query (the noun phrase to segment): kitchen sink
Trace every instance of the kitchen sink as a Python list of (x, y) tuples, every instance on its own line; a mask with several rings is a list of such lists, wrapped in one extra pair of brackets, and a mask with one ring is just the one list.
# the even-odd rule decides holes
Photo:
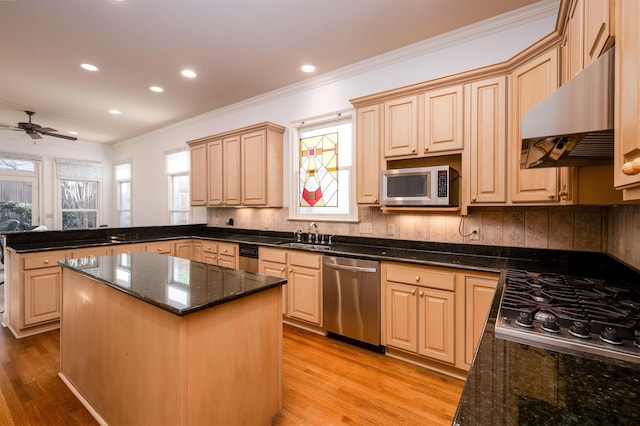
[(331, 246), (327, 245), (309, 243), (295, 242), (286, 242), (278, 244), (279, 246), (288, 248), (297, 249), (301, 249), (313, 251), (324, 251), (331, 250)]

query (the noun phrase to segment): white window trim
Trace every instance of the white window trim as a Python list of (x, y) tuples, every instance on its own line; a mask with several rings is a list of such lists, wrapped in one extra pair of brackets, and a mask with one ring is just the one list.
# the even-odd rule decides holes
[[(349, 109), (330, 114), (299, 121), (291, 124), (289, 134), (290, 134), (288, 163), (291, 176), (289, 180), (289, 207), (287, 220), (294, 221), (312, 221), (335, 222), (359, 222), (355, 190), (356, 192), (355, 135), (355, 124), (354, 120), (355, 114), (353, 109)], [(322, 215), (301, 213), (299, 210), (298, 188), (299, 180), (299, 148), (300, 128), (312, 125), (326, 123), (328, 126), (332, 120), (349, 118), (351, 120), (352, 128), (351, 152), (352, 162), (350, 169), (349, 194), (349, 214), (331, 214)]]
[[(133, 172), (132, 161), (123, 161), (118, 163), (114, 164), (113, 168), (115, 187), (115, 206), (116, 204), (114, 222), (118, 227), (122, 226), (120, 223), (120, 214), (125, 211), (129, 211), (129, 227), (133, 226), (132, 215), (133, 187), (132, 182)], [(130, 198), (129, 202), (130, 208), (126, 210), (121, 208), (120, 202), (121, 197), (120, 190), (120, 183), (129, 181), (129, 186)], [(116, 170), (119, 165), (129, 164), (130, 172), (128, 179), (119, 179), (115, 176), (117, 175)]]
[[(55, 219), (56, 229), (63, 230), (63, 211), (61, 208), (61, 195), (60, 180), (67, 180), (90, 181), (97, 182), (97, 186), (96, 190), (97, 194), (96, 203), (96, 228), (98, 228), (102, 222), (102, 181), (103, 177), (102, 172), (103, 165), (101, 162), (77, 160), (59, 158), (54, 161), (54, 172), (56, 188), (54, 200), (55, 204)], [(59, 169), (59, 165), (75, 165), (99, 168), (100, 170), (100, 179), (83, 179), (71, 177), (60, 176)]]
[[(165, 160), (165, 169), (167, 186), (166, 190), (167, 196), (167, 223), (171, 224), (172, 216), (173, 212), (183, 213), (187, 214), (187, 223), (191, 223), (192, 217), (191, 206), (189, 205), (186, 210), (172, 209), (173, 203), (173, 177), (186, 176), (188, 181), (190, 177), (190, 154), (189, 149), (185, 147), (181, 147), (164, 152)], [(168, 159), (170, 155), (179, 153), (186, 152), (188, 159), (187, 163), (188, 165), (186, 170), (173, 173), (170, 173), (168, 169)]]

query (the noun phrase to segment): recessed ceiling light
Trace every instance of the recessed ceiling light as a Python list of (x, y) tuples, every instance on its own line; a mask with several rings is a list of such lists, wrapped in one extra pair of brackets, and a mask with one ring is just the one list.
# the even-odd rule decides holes
[(118, 110), (114, 109), (110, 109), (108, 112), (112, 114), (117, 115), (122, 114), (122, 112)]
[(78, 135), (78, 132), (74, 131), (70, 131), (67, 133), (74, 135)]
[(164, 89), (162, 87), (156, 86), (150, 86), (149, 89), (154, 92), (159, 93), (165, 92), (164, 91)]
[(181, 71), (181, 75), (188, 78), (195, 78), (197, 75), (194, 71), (187, 69)]
[(92, 64), (84, 63), (80, 65), (82, 68), (88, 71), (98, 71), (98, 67)]
[(306, 73), (310, 73), (314, 71), (315, 71), (316, 67), (310, 64), (306, 64), (302, 66), (301, 65), (301, 70)]

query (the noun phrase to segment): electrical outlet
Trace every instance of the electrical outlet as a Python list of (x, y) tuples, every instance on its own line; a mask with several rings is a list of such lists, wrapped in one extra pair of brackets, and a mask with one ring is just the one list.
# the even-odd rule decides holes
[(371, 234), (373, 231), (372, 223), (366, 223), (362, 222), (364, 223), (360, 223), (360, 233), (363, 234)]
[(472, 227), (471, 230), (470, 240), (479, 240), (479, 234), (480, 230), (479, 227)]
[(387, 224), (387, 234), (390, 235), (394, 235), (395, 233), (395, 225), (394, 223), (391, 223)]

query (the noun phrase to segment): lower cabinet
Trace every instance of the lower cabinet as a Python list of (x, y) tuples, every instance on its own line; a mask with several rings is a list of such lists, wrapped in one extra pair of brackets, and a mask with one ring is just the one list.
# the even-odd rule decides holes
[(293, 250), (288, 250), (265, 247), (259, 247), (259, 272), (263, 274), (285, 278), (289, 281), (283, 288), (283, 316), (298, 320), (318, 326), (322, 326), (322, 254)]
[(413, 361), (420, 360), (435, 361), (451, 369), (468, 370), (471, 364), (485, 324), (493, 298), (498, 279), (498, 274), (464, 270), (460, 269), (424, 266), (391, 262), (381, 262), (382, 275), (384, 343), (389, 351), (399, 350), (400, 358), (404, 354)]
[(60, 299), (61, 289), (61, 266), (54, 266), (40, 269), (29, 270), (24, 272), (24, 285), (23, 289), (24, 303), (24, 317), (23, 326), (29, 326), (59, 320), (61, 312), (61, 303)]
[(239, 262), (239, 253), (238, 244), (234, 243), (211, 241), (203, 241), (202, 254), (203, 262), (206, 263), (237, 270)]

